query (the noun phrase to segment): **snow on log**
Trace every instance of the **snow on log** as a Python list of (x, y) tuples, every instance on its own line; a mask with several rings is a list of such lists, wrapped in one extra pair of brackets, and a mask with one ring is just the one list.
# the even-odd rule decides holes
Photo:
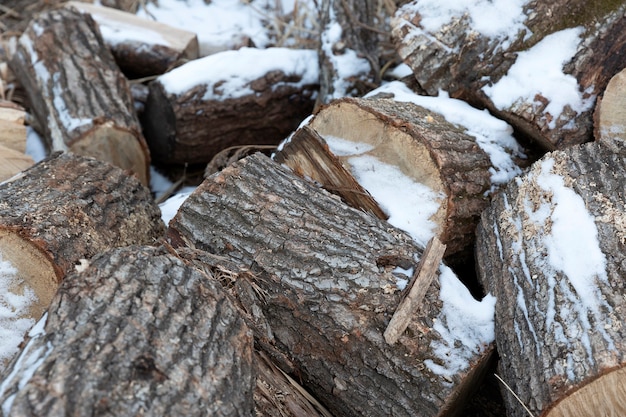
[(595, 126), (595, 139), (617, 153), (623, 153), (626, 145), (626, 70), (622, 70), (611, 79), (607, 86), (601, 99), (599, 99), (594, 116)]
[(585, 0), (565, 1), (527, 0), (459, 3), (453, 6), (431, 0), (414, 0), (400, 8), (392, 22), (392, 32), (398, 53), (412, 69), (419, 84), (429, 95), (435, 95), (441, 88), (454, 97), (463, 98), (490, 111), (510, 123), (548, 150), (558, 149), (592, 140), (592, 115), (596, 96), (601, 94), (612, 76), (623, 69), (623, 56), (626, 51), (626, 6), (619, 2), (607, 1), (590, 2)]
[(71, 1), (65, 4), (91, 16), (97, 24), (104, 40), (111, 50), (116, 62), (122, 71), (130, 78), (137, 78), (163, 74), (167, 71), (189, 60), (197, 59), (199, 51), (197, 37), (195, 33), (183, 30), (161, 23), (141, 18), (135, 15), (112, 8), (99, 6), (83, 2)]
[[(158, 207), (153, 201), (150, 191), (141, 185), (137, 179), (118, 168), (103, 162), (70, 154), (56, 154), (0, 185), (0, 248), (1, 260), (10, 263), (15, 272), (16, 280), (1, 284), (17, 296), (31, 295), (24, 317), (38, 319), (46, 308), (64, 276), (86, 259), (112, 247), (134, 244), (152, 243), (163, 234), (164, 228)], [(6, 280), (10, 278), (4, 273), (1, 279)]]
[[(423, 248), (434, 234), (447, 246), (446, 257), (463, 252), (469, 257), (474, 237), (474, 232), (482, 210), (487, 207), (490, 193), (521, 171), (514, 158), (524, 157), (521, 148), (512, 136), (510, 126), (460, 101), (444, 97), (425, 97), (416, 95), (400, 82), (394, 82), (375, 90), (365, 98), (343, 98), (323, 107), (305, 125), (321, 134), (330, 149), (353, 175), (361, 186), (370, 193), (386, 214), (390, 223), (409, 232)], [(297, 134), (283, 144), (275, 158), (304, 176), (320, 183), (333, 193), (338, 184), (329, 184), (325, 177), (302, 161), (315, 155), (292, 156), (299, 140)]]
[[(623, 179), (626, 174), (626, 164), (623, 158), (597, 142), (549, 153), (495, 198), (490, 208), (484, 212), (477, 233), (477, 266), (482, 283), (496, 296), (496, 344), (501, 358), (500, 371), (505, 381), (534, 415), (557, 416), (624, 415), (626, 411), (626, 382), (624, 368), (626, 361), (626, 308), (624, 270), (626, 259), (626, 188)], [(507, 390), (503, 390), (510, 416), (527, 416), (526, 412)]]
[(234, 280), (235, 295), (248, 313), (258, 346), (284, 370), (302, 383), (333, 415), (352, 416), (442, 416), (454, 414), (463, 406), (466, 394), (478, 385), (483, 369), (491, 355), (490, 342), (493, 335), (493, 298), (489, 296), (481, 302), (475, 300), (450, 269), (442, 265), (417, 314), (393, 346), (385, 342), (383, 333), (401, 297), (399, 272), (416, 266), (420, 251), (409, 235), (370, 215), (345, 205), (341, 200), (297, 176), (261, 154), (255, 154), (235, 163), (208, 178), (190, 195), (170, 223), (166, 238), (174, 248), (188, 247), (213, 253), (249, 270), (247, 280)]
[(243, 48), (236, 51), (221, 52), (186, 64), (158, 78), (150, 84), (150, 92), (142, 117), (145, 133), (154, 161), (171, 164), (196, 163), (207, 163), (220, 151), (231, 146), (246, 145), (276, 145), (295, 129), (298, 125), (312, 110), (318, 84), (317, 57), (315, 51), (280, 48), (259, 49)]
[(63, 8), (43, 13), (33, 19), (18, 41), (10, 61), (12, 70), (27, 93), (32, 110), (42, 128), (48, 146), (54, 151), (61, 150), (94, 157), (132, 171), (137, 175), (143, 184), (148, 185), (150, 156), (136, 116), (127, 82), (104, 43), (94, 22), (90, 17), (72, 9)]
[(2, 376), (0, 387), (0, 414), (4, 416), (77, 416), (100, 415), (131, 416), (143, 415), (160, 416), (240, 416), (253, 415), (253, 399), (254, 379), (252, 333), (216, 280), (195, 268), (187, 265), (161, 248), (142, 246), (130, 246), (111, 250), (95, 257), (84, 271), (68, 275), (61, 285), (47, 312), (29, 333), (21, 352)]

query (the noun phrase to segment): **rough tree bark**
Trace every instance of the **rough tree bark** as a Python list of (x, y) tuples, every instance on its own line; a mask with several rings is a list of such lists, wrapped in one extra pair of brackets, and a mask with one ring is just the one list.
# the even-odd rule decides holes
[[(308, 62), (314, 52), (272, 48), (265, 50), (245, 48), (236, 51), (222, 52), (188, 63), (160, 77), (150, 84), (150, 92), (142, 117), (145, 133), (154, 161), (170, 164), (197, 163), (207, 163), (220, 151), (231, 146), (248, 145), (276, 145), (295, 129), (304, 118), (310, 114), (313, 108), (313, 98), (318, 87), (317, 69), (309, 67)], [(276, 69), (251, 80), (247, 80), (251, 66), (269, 59), (288, 59), (287, 65), (280, 64)], [(216, 74), (215, 68), (220, 68), (224, 62), (237, 62), (242, 66), (242, 73), (237, 73), (235, 68), (229, 67), (227, 73)], [(179, 88), (181, 78), (186, 84), (185, 88)]]
[(162, 23), (141, 18), (133, 14), (111, 8), (94, 5), (82, 2), (70, 1), (65, 5), (90, 15), (98, 25), (104, 41), (109, 46), (117, 64), (128, 78), (139, 78), (162, 74), (171, 69), (190, 60), (197, 59), (199, 50), (197, 37), (195, 33), (179, 29)]
[[(415, 265), (419, 251), (408, 235), (373, 216), (347, 206), (337, 198), (303, 180), (261, 154), (256, 154), (240, 161), (209, 178), (188, 198), (170, 224), (166, 238), (173, 247), (189, 247), (214, 253), (250, 270), (248, 281), (236, 280), (242, 287), (235, 293), (251, 318), (257, 344), (284, 370), (299, 380), (335, 415), (354, 416), (453, 415), (463, 402), (465, 391), (477, 386), (483, 366), (490, 354), (485, 340), (468, 342), (447, 340), (439, 331), (433, 331), (433, 324), (450, 325), (439, 292), (440, 282), (435, 280), (428, 291), (419, 312), (393, 347), (386, 343), (382, 335), (401, 295), (392, 271), (399, 265), (405, 268)], [(434, 346), (455, 346), (447, 356)], [(463, 364), (456, 370), (448, 361), (453, 357)], [(442, 268), (442, 278), (452, 271)]]
[(10, 66), (27, 93), (31, 108), (41, 127), (49, 148), (54, 151), (61, 150), (94, 157), (133, 171), (144, 184), (148, 185), (150, 157), (138, 120), (134, 112), (132, 99), (126, 80), (103, 41), (92, 18), (73, 9), (63, 8), (43, 13), (33, 19), (20, 38), (10, 60)]
[[(485, 107), (548, 150), (561, 149), (570, 145), (583, 143), (592, 140), (593, 99), (603, 91), (612, 76), (623, 69), (623, 56), (626, 51), (626, 7), (620, 2), (609, 1), (561, 0), (556, 1), (532, 0), (526, 2), (520, 10), (523, 22), (517, 34), (502, 39), (481, 34), (473, 25), (471, 16), (467, 13), (442, 24), (438, 30), (431, 32), (421, 26), (422, 17), (412, 2), (397, 13), (392, 23), (394, 40), (399, 54), (412, 69), (419, 84), (426, 94), (436, 95), (440, 89), (448, 91), (452, 96), (464, 99), (481, 107)], [(564, 29), (583, 27), (575, 55), (563, 67), (564, 72), (576, 78), (578, 91), (586, 104), (579, 112), (567, 105), (557, 114), (548, 110), (549, 98), (543, 97), (541, 92), (524, 97), (505, 108), (496, 106), (482, 89), (499, 81), (516, 62), (519, 52), (526, 51), (551, 34)], [(528, 85), (531, 92), (534, 86)]]
[(1, 415), (6, 416), (164, 416), (168, 415), (201, 416), (239, 416), (252, 415), (254, 382), (252, 334), (218, 283), (211, 277), (185, 264), (160, 247), (130, 246), (113, 250), (95, 257), (83, 272), (71, 274), (64, 280), (47, 313), (30, 333), (20, 354), (6, 371), (0, 389)]
[[(556, 416), (623, 415), (626, 411), (625, 355), (626, 349), (626, 305), (623, 266), (626, 261), (626, 187), (623, 180), (626, 169), (625, 159), (597, 142), (550, 153), (534, 165), (528, 173), (496, 196), (490, 208), (484, 212), (479, 226), (476, 249), (478, 270), (483, 283), (496, 297), (496, 343), (501, 358), (500, 371), (504, 379), (534, 415)], [(502, 390), (511, 416), (527, 416), (526, 412), (507, 390)]]
[(59, 153), (23, 172), (20, 176), (0, 185), (0, 251), (4, 260), (10, 261), (19, 272), (24, 285), (29, 286), (33, 289), (39, 301), (32, 306), (32, 317), (38, 318), (47, 307), (60, 282), (80, 261), (112, 247), (134, 244), (151, 244), (163, 235), (164, 229), (159, 210), (148, 189), (142, 186), (137, 179), (118, 168), (103, 162), (70, 154)]

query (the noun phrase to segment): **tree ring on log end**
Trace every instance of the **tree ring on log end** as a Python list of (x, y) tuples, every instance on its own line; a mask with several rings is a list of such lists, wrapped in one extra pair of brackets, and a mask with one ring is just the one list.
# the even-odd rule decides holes
[(619, 416), (626, 415), (626, 404), (623, 400), (626, 396), (626, 368), (620, 368), (601, 376), (590, 383), (578, 389), (560, 401), (544, 415), (547, 417), (576, 417), (591, 416), (595, 415), (600, 416)]
[(0, 252), (4, 261), (8, 261), (17, 271), (17, 276), (21, 279), (10, 287), (10, 291), (16, 294), (23, 294), (26, 289), (31, 288), (37, 298), (28, 308), (28, 317), (38, 320), (47, 309), (59, 285), (59, 279), (55, 271), (54, 265), (38, 247), (11, 231), (0, 229)]
[[(334, 137), (357, 143), (363, 143), (374, 147), (360, 155), (368, 155), (376, 158), (382, 162), (396, 167), (405, 175), (414, 181), (428, 187), (436, 194), (447, 195), (446, 188), (441, 178), (440, 170), (426, 145), (405, 131), (390, 123), (383, 123), (378, 116), (363, 108), (358, 103), (341, 100), (321, 109), (308, 124), (324, 138)], [(439, 235), (448, 215), (447, 199), (442, 197), (439, 201), (440, 207), (431, 219), (437, 226), (435, 233)], [(348, 159), (356, 155), (343, 156), (336, 155), (350, 171)]]

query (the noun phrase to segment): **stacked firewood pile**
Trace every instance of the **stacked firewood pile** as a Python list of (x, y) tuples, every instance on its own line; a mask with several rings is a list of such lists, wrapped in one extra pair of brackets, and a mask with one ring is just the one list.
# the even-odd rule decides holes
[[(520, 10), (519, 30), (505, 39), (475, 28), (470, 12), (434, 25), (418, 1), (386, 4), (364, 0), (320, 1), (320, 50), (242, 48), (200, 58), (196, 35), (128, 14), (136, 2), (107, 2), (111, 9), (73, 1), (35, 14), (2, 44), (6, 60), (0, 74), (23, 92), (21, 103), (0, 102), (0, 152), (4, 161), (0, 189), (0, 255), (14, 266), (18, 277), (8, 287), (11, 294), (34, 296), (16, 319), (36, 320), (16, 353), (0, 365), (0, 415), (451, 416), (455, 415), (566, 416), (623, 415), (625, 410), (626, 318), (626, 185), (624, 88), (626, 6), (612, 2), (528, 1)], [(561, 68), (578, 101), (559, 105), (556, 98), (534, 88), (510, 101), (500, 91), (525, 56), (566, 37), (573, 50)], [(424, 189), (423, 205), (428, 204), (427, 231), (398, 228), (388, 206), (373, 194), (353, 163), (355, 155), (366, 158), (373, 173), (391, 168)], [(149, 187), (151, 163), (174, 173), (192, 165), (206, 170), (205, 177), (166, 226)], [(445, 95), (441, 91), (492, 114), (513, 126), (505, 141), (492, 140), (421, 99)], [(295, 63), (245, 79), (244, 73), (215, 71), (226, 59), (262, 66), (279, 57)], [(51, 155), (34, 165), (24, 155), (25, 122), (40, 132)], [(386, 67), (395, 61), (407, 64), (412, 73), (403, 80), (381, 85)], [(111, 35), (130, 27), (160, 41), (153, 43)], [(366, 64), (359, 73), (346, 74), (341, 60), (353, 55)], [(413, 190), (391, 190), (408, 199)], [(339, 27), (342, 36), (326, 46)], [(489, 392), (496, 382), (502, 394)]]

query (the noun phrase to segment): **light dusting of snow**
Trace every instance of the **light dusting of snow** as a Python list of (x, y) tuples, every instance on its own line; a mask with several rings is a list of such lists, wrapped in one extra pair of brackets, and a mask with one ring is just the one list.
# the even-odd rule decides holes
[(159, 32), (146, 27), (140, 27), (134, 24), (127, 23), (117, 19), (112, 19), (103, 14), (93, 13), (92, 16), (97, 23), (103, 38), (108, 45), (116, 45), (128, 42), (138, 42), (151, 45), (157, 45), (170, 46), (170, 44)]
[(18, 352), (18, 347), (27, 331), (35, 324), (35, 320), (29, 317), (28, 314), (30, 305), (37, 300), (36, 296), (32, 288), (25, 286), (23, 290), (17, 293), (14, 288), (19, 285), (21, 280), (17, 274), (17, 271), (10, 262), (3, 260), (0, 255), (0, 363), (10, 360), (14, 354)]
[(525, 156), (521, 147), (512, 135), (513, 131), (512, 127), (505, 122), (490, 115), (487, 110), (479, 110), (460, 100), (450, 98), (446, 92), (440, 90), (439, 97), (423, 96), (419, 95), (410, 90), (403, 82), (395, 81), (384, 85), (366, 95), (367, 98), (380, 93), (390, 93), (394, 95), (394, 100), (401, 102), (410, 102), (440, 114), (449, 122), (463, 127), (467, 134), (476, 138), (476, 142), (489, 157), (492, 165), (490, 169), (492, 183), (494, 187), (505, 183), (521, 173), (521, 169), (516, 164), (513, 158), (524, 158)]
[(505, 76), (499, 80), (496, 84), (484, 87), (483, 91), (490, 97), (496, 107), (502, 110), (507, 110), (524, 103), (534, 103), (538, 108), (544, 104), (536, 99), (539, 95), (550, 101), (543, 111), (545, 117), (549, 114), (548, 124), (549, 128), (555, 128), (557, 119), (567, 105), (576, 112), (580, 113), (591, 109), (595, 102), (595, 96), (584, 98), (575, 76), (563, 73), (563, 66), (573, 58), (581, 41), (580, 36), (583, 32), (583, 27), (576, 27), (560, 31), (547, 36), (527, 51), (520, 52), (516, 61)]
[(26, 139), (25, 154), (31, 157), (35, 163), (39, 162), (47, 156), (47, 152), (42, 138), (31, 126), (27, 126), (27, 134)]
[(300, 80), (283, 83), (296, 87), (319, 84), (318, 56), (314, 50), (300, 50), (284, 48), (270, 48), (266, 49), (242, 48), (236, 51), (225, 51), (200, 59), (192, 61), (159, 77), (158, 80), (169, 94), (180, 95), (199, 85), (207, 85), (203, 100), (236, 98), (255, 93), (249, 83), (260, 78), (272, 71), (280, 71), (289, 76), (297, 76)]
[(184, 187), (186, 188), (178, 192), (173, 196), (168, 199), (164, 202), (158, 205), (161, 211), (161, 217), (165, 224), (169, 224), (170, 220), (175, 216), (178, 211), (180, 207), (193, 191), (196, 188), (192, 187)]
[(409, 281), (412, 277), (414, 273), (414, 268), (405, 269), (398, 266), (390, 273), (395, 277), (396, 281), (396, 285), (399, 290), (403, 291), (406, 287)]
[(524, 31), (526, 36), (530, 36), (530, 30), (524, 25), (527, 18), (522, 8), (529, 0), (448, 0), (444, 2), (437, 0), (416, 0), (402, 7), (400, 11), (404, 13), (408, 12), (412, 14), (417, 13), (421, 16), (420, 25), (427, 32), (436, 33), (443, 27), (465, 16), (469, 18), (470, 29), (490, 38), (499, 40), (506, 49), (510, 43), (515, 40), (520, 32)]
[(437, 226), (432, 219), (440, 207), (446, 195), (434, 191), (429, 187), (412, 179), (406, 175), (397, 167), (386, 163), (371, 155), (365, 154), (374, 148), (370, 144), (354, 142), (332, 136), (323, 136), (331, 151), (336, 155), (347, 157), (347, 162), (350, 166), (350, 171), (359, 184), (369, 192), (383, 210), (389, 217), (388, 222), (406, 232), (423, 248), (435, 234)]
[(468, 290), (448, 267), (441, 265), (440, 270), (440, 298), (442, 302), (442, 308), (432, 328), (442, 337), (433, 340), (430, 346), (435, 355), (435, 359), (428, 359), (423, 362), (433, 373), (450, 378), (465, 370), (469, 367), (469, 362), (485, 349), (495, 339), (494, 328), (495, 298), (490, 293), (480, 301), (475, 300), (471, 295)]

